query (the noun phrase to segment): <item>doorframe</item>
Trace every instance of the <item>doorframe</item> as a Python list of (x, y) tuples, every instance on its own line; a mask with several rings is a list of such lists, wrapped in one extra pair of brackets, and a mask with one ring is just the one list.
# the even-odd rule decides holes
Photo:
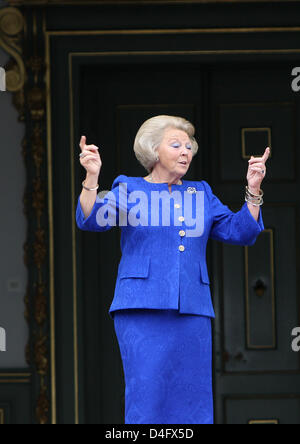
[[(14, 95), (14, 102), (26, 127), (26, 134), (23, 144), (24, 159), (27, 175), (27, 183), (24, 198), (24, 204), (28, 225), (28, 235), (24, 246), (28, 271), (28, 287), (25, 298), (26, 310), (26, 318), (29, 324), (30, 337), (27, 352), (28, 368), (23, 370), (32, 377), (25, 383), (30, 384), (32, 394), (31, 409), (33, 422), (56, 424), (57, 420), (56, 360), (55, 335), (55, 287), (54, 264), (53, 201), (52, 153), (51, 94), (51, 60), (50, 53), (51, 39), (56, 36), (101, 36), (143, 35), (190, 34), (212, 36), (219, 33), (244, 34), (276, 33), (280, 35), (292, 32), (300, 33), (300, 27), (256, 27), (180, 29), (146, 29), (74, 30), (62, 30), (52, 31), (47, 29), (47, 0), (25, 1), (11, 0), (10, 4), (21, 8), (5, 8), (4, 13), (9, 17), (23, 17), (24, 24), (15, 32), (21, 42), (22, 49), (21, 54), (17, 53), (11, 40), (5, 49), (12, 56), (12, 61), (8, 66), (8, 72), (17, 73), (21, 78), (20, 84), (10, 87)], [(300, 49), (278, 49), (165, 51), (116, 52), (110, 55), (106, 52), (96, 54), (101, 57), (123, 56), (163, 56), (167, 57), (182, 56), (187, 60), (192, 57), (201, 63), (207, 56), (242, 55), (248, 59), (255, 55), (280, 57), (284, 55), (292, 57), (297, 65)], [(75, 223), (73, 219), (72, 234), (74, 243), (72, 253), (73, 275), (74, 346), (74, 424), (80, 423), (79, 407), (78, 350), (76, 275)], [(229, 3), (225, 0), (188, 0), (183, 2), (154, 0), (144, 2), (158, 5), (188, 3), (195, 5), (201, 3)], [(106, 5), (106, 1), (78, 1), (75, 5), (98, 4)], [(75, 52), (69, 55), (69, 70), (71, 70), (73, 59), (80, 54)], [(70, 144), (74, 147), (74, 129), (70, 126)], [(65, 4), (72, 5), (70, 1), (53, 1), (52, 4)], [(74, 170), (72, 170), (72, 181), (71, 188), (74, 196)], [(256, 0), (257, 3), (269, 3), (273, 0)], [(127, 2), (122, 4), (140, 3), (140, 0)], [(244, 3), (248, 1), (240, 0), (234, 3)], [(16, 370), (12, 369), (10, 374), (17, 374)], [(286, 1), (278, 0), (278, 4)]]

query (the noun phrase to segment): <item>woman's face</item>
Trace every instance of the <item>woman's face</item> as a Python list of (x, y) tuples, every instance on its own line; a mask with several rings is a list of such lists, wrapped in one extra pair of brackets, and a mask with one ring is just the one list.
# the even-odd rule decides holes
[[(165, 130), (163, 138), (157, 150), (159, 158), (159, 166), (168, 171), (170, 174), (174, 174), (177, 176), (182, 176), (186, 174), (190, 165), (193, 156), (192, 151), (192, 144), (190, 139), (187, 133), (181, 130), (174, 128), (169, 128)], [(184, 164), (180, 162), (186, 162)]]

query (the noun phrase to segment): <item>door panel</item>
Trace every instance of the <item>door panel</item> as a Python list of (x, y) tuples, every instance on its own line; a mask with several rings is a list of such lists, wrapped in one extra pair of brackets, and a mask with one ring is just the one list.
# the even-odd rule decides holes
[[(296, 276), (296, 268), (297, 252), (295, 241), (297, 237), (297, 166), (295, 160), (295, 114), (296, 104), (284, 81), (288, 70), (284, 68), (271, 77), (271, 71), (254, 68), (236, 71), (225, 69), (201, 71), (192, 65), (183, 73), (175, 74), (172, 66), (153, 66), (150, 72), (148, 67), (136, 66), (115, 69), (83, 70), (83, 98), (90, 106), (89, 112), (82, 115), (84, 131), (94, 143), (102, 145), (101, 155), (103, 160), (100, 183), (109, 186), (112, 178), (121, 173), (137, 176), (147, 174), (134, 157), (133, 142), (139, 126), (149, 117), (160, 114), (181, 115), (195, 123), (200, 140), (200, 149), (186, 178), (206, 179), (211, 172), (213, 191), (236, 212), (243, 203), (247, 160), (252, 154), (260, 155), (269, 144), (273, 151), (268, 162), (268, 174), (263, 186), (266, 198), (262, 209), (266, 229), (253, 247), (239, 247), (209, 241), (208, 258), (212, 258), (212, 276), (221, 282), (217, 285), (212, 284), (217, 316), (215, 334), (215, 384), (216, 422), (227, 421), (227, 405), (237, 413), (236, 422), (243, 420), (238, 414), (239, 403), (222, 403), (223, 397), (251, 388), (252, 396), (257, 396), (257, 403), (252, 398), (250, 404), (253, 408), (253, 419), (258, 417), (263, 391), (256, 383), (259, 374), (276, 373), (280, 379), (289, 372), (299, 372), (299, 357), (290, 348), (290, 332), (298, 323)], [(120, 395), (124, 391), (122, 371), (112, 324), (106, 314), (112, 298), (118, 260), (120, 256), (117, 233), (107, 233), (99, 236), (91, 233), (83, 235), (90, 239), (89, 251), (94, 251), (99, 276), (94, 283), (97, 289), (88, 299), (92, 307), (85, 322), (89, 325), (91, 311), (98, 327), (90, 353), (95, 349), (99, 351), (93, 371), (97, 380), (97, 368), (103, 360), (110, 363), (101, 368), (101, 381), (98, 392), (93, 392), (94, 401), (99, 404), (101, 394), (101, 418), (107, 423), (113, 410), (121, 423), (124, 398)], [(205, 165), (206, 176), (201, 175), (199, 166), (203, 149), (209, 151), (209, 146), (201, 147), (202, 138), (211, 140), (210, 163)], [(204, 125), (205, 119), (201, 114), (201, 108), (211, 109), (210, 132)], [(273, 378), (267, 390), (276, 393), (279, 379)], [(203, 93), (203, 82), (211, 78), (209, 94)], [(289, 195), (289, 206), (280, 196), (285, 188)], [(111, 399), (111, 386), (117, 387), (118, 396)], [(256, 374), (257, 378), (248, 380), (250, 374)], [(226, 390), (221, 389), (226, 377)], [(184, 89), (175, 87), (184, 82)], [(277, 102), (272, 101), (276, 91)], [(235, 416), (230, 410), (230, 420)], [(85, 275), (87, 281), (89, 273), (87, 269)], [(218, 341), (218, 334), (224, 339)], [(211, 255), (211, 245), (215, 252)], [(220, 267), (215, 265), (220, 260)], [(266, 408), (265, 417), (269, 414)]]
[[(103, 165), (101, 170), (99, 182), (101, 189), (110, 189), (113, 179), (120, 174), (131, 176), (147, 176), (147, 171), (138, 163), (133, 150), (134, 138), (141, 124), (148, 118), (161, 114), (166, 114), (182, 116), (194, 122), (199, 129), (201, 120), (201, 72), (191, 65), (184, 74), (175, 70), (176, 65), (172, 66), (154, 65), (150, 68), (142, 65), (105, 68), (89, 67), (82, 70), (80, 101), (80, 110), (81, 133), (87, 136), (88, 143), (99, 145)], [(124, 381), (120, 355), (112, 321), (108, 315), (108, 310), (112, 301), (117, 273), (117, 267), (121, 257), (120, 244), (120, 232), (118, 227), (104, 233), (78, 233), (82, 252), (78, 253), (82, 266), (82, 294), (84, 311), (83, 330), (85, 339), (84, 354), (86, 363), (82, 370), (84, 380), (87, 422), (122, 423), (124, 419)], [(185, 178), (200, 177), (195, 160), (201, 158), (201, 146), (194, 162)], [(184, 88), (179, 87), (184, 83)], [(88, 257), (88, 261), (83, 260)]]
[[(239, 211), (244, 201), (244, 191), (248, 157), (262, 154), (268, 144), (272, 148), (271, 157), (267, 163), (268, 173), (263, 185), (266, 204), (262, 207), (265, 229), (253, 247), (241, 247), (209, 241), (207, 258), (210, 271), (213, 298), (217, 316), (214, 322), (214, 383), (216, 423), (245, 423), (270, 420), (286, 422), (286, 413), (277, 408), (283, 403), (289, 409), (294, 409), (294, 402), (289, 401), (291, 394), (300, 393), (300, 387), (296, 377), (299, 372), (299, 356), (291, 350), (291, 330), (299, 324), (297, 290), (298, 238), (298, 167), (295, 148), (297, 133), (296, 117), (297, 101), (287, 86), (289, 67), (262, 69), (254, 66), (236, 69), (191, 65), (181, 73), (176, 72), (175, 66), (154, 63), (151, 68), (142, 65), (94, 68), (82, 66), (80, 83), (82, 87), (79, 104), (80, 133), (87, 135), (89, 143), (99, 145), (103, 164), (100, 180), (101, 189), (110, 189), (113, 179), (119, 174), (142, 176), (148, 174), (137, 161), (133, 151), (134, 137), (139, 127), (146, 119), (159, 114), (181, 115), (195, 123), (200, 148), (185, 179), (207, 179), (217, 196), (234, 211)], [(81, 304), (84, 309), (82, 329), (86, 346), (80, 351), (85, 358), (82, 368), (86, 422), (122, 423), (124, 412), (124, 390), (123, 371), (112, 322), (107, 313), (112, 299), (120, 254), (120, 234), (117, 228), (105, 233), (79, 233), (81, 253), (80, 258), (89, 257), (89, 262), (81, 262), (82, 276)], [(240, 412), (241, 405), (245, 406), (245, 415)], [(261, 401), (268, 395), (268, 402)]]
[[(275, 418), (281, 423), (286, 423), (289, 417), (294, 420), (295, 407), (299, 402), (289, 398), (299, 397), (300, 385), (296, 377), (299, 373), (299, 355), (291, 350), (291, 330), (299, 324), (299, 312), (297, 278), (299, 271), (299, 165), (296, 153), (296, 145), (298, 136), (298, 98), (290, 87), (290, 66), (265, 67), (241, 66), (234, 69), (222, 68), (211, 75), (211, 119), (212, 155), (216, 162), (212, 167), (212, 183), (215, 193), (235, 211), (239, 209), (243, 202), (246, 182), (247, 162), (251, 155), (262, 155), (267, 145), (271, 147), (271, 156), (267, 162), (267, 174), (262, 186), (265, 202), (262, 208), (265, 230), (259, 237), (255, 245), (250, 247), (240, 247), (214, 244), (214, 270), (219, 270), (215, 276), (214, 285), (215, 303), (217, 315), (215, 326), (215, 370), (216, 422), (247, 423), (252, 419), (258, 421)], [(263, 399), (265, 394), (273, 395), (267, 399)], [(231, 399), (234, 393), (240, 399)]]

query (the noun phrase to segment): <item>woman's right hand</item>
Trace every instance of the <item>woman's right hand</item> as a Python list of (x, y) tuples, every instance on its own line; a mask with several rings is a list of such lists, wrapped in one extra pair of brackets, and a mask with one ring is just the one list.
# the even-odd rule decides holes
[(86, 169), (88, 175), (99, 176), (102, 165), (102, 163), (99, 152), (99, 148), (97, 146), (93, 145), (86, 145), (86, 137), (82, 135), (79, 145), (81, 149), (81, 152), (84, 153), (80, 158), (80, 162), (82, 166)]

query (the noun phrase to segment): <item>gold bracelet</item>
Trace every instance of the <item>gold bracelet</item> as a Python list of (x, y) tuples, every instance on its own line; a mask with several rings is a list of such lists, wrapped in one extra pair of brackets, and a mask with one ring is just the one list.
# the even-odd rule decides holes
[(84, 185), (85, 181), (85, 179), (82, 183), (82, 187), (87, 190), (89, 191), (93, 191), (98, 189), (99, 187), (99, 183), (96, 188), (88, 188)]

